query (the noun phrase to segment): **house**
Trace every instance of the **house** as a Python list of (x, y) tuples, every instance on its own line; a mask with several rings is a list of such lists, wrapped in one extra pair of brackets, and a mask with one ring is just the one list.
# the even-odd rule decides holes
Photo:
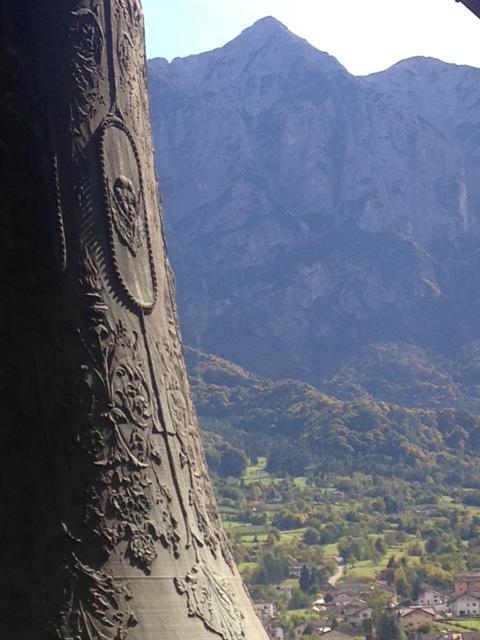
[(312, 605), (312, 610), (315, 612), (322, 612), (326, 610), (325, 602), (324, 598), (320, 598), (316, 600), (315, 600)]
[(276, 606), (274, 602), (257, 601), (253, 603), (254, 609), (257, 615), (262, 618), (262, 617), (267, 618), (273, 619), (276, 614)]
[(368, 607), (363, 608), (351, 610), (349, 613), (345, 613), (345, 618), (348, 623), (353, 625), (357, 625), (362, 623), (364, 621), (372, 620), (373, 612), (372, 608)]
[(345, 593), (334, 594), (334, 602), (335, 606), (345, 609), (348, 607), (362, 607), (366, 605), (365, 601), (355, 596)]
[(444, 612), (448, 607), (448, 600), (446, 595), (431, 586), (427, 584), (422, 584), (419, 595), (416, 602), (416, 606), (422, 607), (433, 608), (438, 613)]
[(307, 630), (307, 625), (308, 624), (304, 623), (294, 628), (293, 632), (295, 640), (300, 640)]
[[(307, 565), (303, 564), (299, 564), (301, 565), (293, 565), (289, 566), (289, 576), (295, 578), (300, 578), (303, 568)], [(319, 565), (314, 568), (318, 569), (322, 569), (321, 565)]]
[(310, 634), (315, 632), (311, 624), (312, 623), (303, 623), (298, 626), (293, 630), (295, 640), (301, 640), (304, 635), (310, 635)]
[(455, 616), (480, 616), (480, 593), (460, 593), (455, 596), (451, 602), (451, 607), (452, 611)]
[(367, 603), (363, 600), (359, 598), (352, 598), (349, 603), (344, 605), (343, 609), (343, 613), (346, 615), (351, 613), (360, 609), (366, 608), (367, 607)]
[(409, 607), (399, 610), (399, 614), (400, 624), (410, 630), (415, 630), (425, 625), (432, 623), (436, 619), (436, 614), (433, 608), (413, 607)]
[[(321, 636), (322, 638), (327, 637), (326, 633), (327, 634), (331, 632), (331, 627), (327, 626), (324, 620), (312, 620), (302, 624), (295, 628), (294, 633), (296, 639), (301, 637), (306, 634), (315, 634)], [(351, 636), (347, 636), (349, 640), (352, 640)]]
[(373, 593), (376, 589), (380, 589), (385, 592), (386, 592), (389, 598), (391, 593), (393, 598), (396, 594), (393, 588), (379, 581), (371, 581), (358, 580), (339, 584), (334, 587), (325, 587), (325, 593), (329, 592), (333, 594), (335, 598), (340, 594), (346, 594), (351, 596), (355, 596), (360, 598), (364, 598)]
[(304, 565), (293, 565), (289, 566), (289, 576), (295, 578), (300, 578), (302, 570), (302, 569)]
[(475, 571), (468, 572), (455, 577), (454, 580), (454, 589), (455, 593), (461, 593), (480, 592), (480, 570), (473, 570)]
[(367, 592), (373, 589), (373, 584), (371, 581), (356, 580), (343, 584), (339, 585), (336, 589), (337, 593), (346, 593), (350, 595), (358, 595), (362, 593)]
[(266, 627), (267, 634), (270, 640), (284, 640), (284, 632), (283, 628), (277, 625), (275, 625), (271, 624)]

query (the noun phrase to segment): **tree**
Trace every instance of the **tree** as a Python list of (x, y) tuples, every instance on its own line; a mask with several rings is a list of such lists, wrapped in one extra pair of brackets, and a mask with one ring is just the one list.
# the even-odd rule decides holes
[(278, 546), (274, 547), (274, 548), (264, 552), (260, 558), (258, 564), (258, 568), (254, 573), (252, 577), (252, 582), (258, 584), (273, 584), (278, 583), (288, 576), (288, 561)]
[(439, 543), (438, 534), (434, 534), (426, 540), (425, 547), (426, 552), (430, 554), (434, 553), (438, 549)]
[(307, 593), (310, 587), (310, 583), (311, 579), (310, 571), (306, 565), (303, 565), (302, 567), (300, 576), (299, 581), (299, 586), (301, 590), (303, 593)]
[(272, 546), (277, 543), (280, 542), (281, 538), (281, 533), (276, 527), (272, 527), (269, 532), (268, 535), (267, 540), (268, 546)]
[(373, 626), (377, 626), (380, 619), (385, 611), (388, 604), (388, 598), (386, 592), (377, 588), (371, 595), (368, 599), (368, 604), (372, 609), (372, 618)]
[(383, 538), (382, 537), (378, 537), (375, 542), (375, 548), (378, 553), (382, 556), (386, 553), (387, 549), (386, 545)]
[(327, 569), (322, 565), (311, 568), (311, 575), (310, 580), (309, 593), (313, 595), (319, 591), (321, 587), (325, 585), (329, 575)]
[(300, 589), (294, 588), (291, 593), (291, 597), (288, 603), (288, 609), (292, 610), (299, 609), (303, 609), (309, 606), (310, 602), (310, 599), (307, 594), (303, 593)]
[(300, 528), (304, 525), (305, 517), (303, 514), (295, 513), (288, 509), (285, 509), (280, 512), (275, 514), (272, 521), (273, 526), (277, 527), (280, 529), (295, 529)]
[(408, 580), (406, 573), (403, 567), (394, 570), (394, 579), (395, 585), (397, 592), (402, 599), (403, 600), (411, 600), (412, 594), (412, 587)]
[(338, 540), (337, 546), (338, 545), (339, 554), (344, 558), (346, 562), (351, 561), (352, 557), (357, 559), (361, 559), (364, 554), (364, 549), (361, 548), (359, 539), (354, 539), (347, 537), (343, 537)]
[(320, 537), (319, 533), (316, 529), (310, 528), (308, 528), (305, 532), (303, 537), (303, 541), (308, 545), (318, 545), (320, 542)]
[(398, 619), (395, 615), (385, 611), (381, 615), (377, 624), (377, 640), (406, 640), (407, 636)]
[(373, 636), (373, 629), (372, 620), (362, 620), (362, 622), (361, 626), (362, 630), (365, 634), (366, 640), (371, 640)]

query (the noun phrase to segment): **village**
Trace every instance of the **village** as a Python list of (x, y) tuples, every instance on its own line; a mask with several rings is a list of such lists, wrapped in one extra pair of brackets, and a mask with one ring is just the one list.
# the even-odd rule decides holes
[[(375, 627), (375, 620), (391, 620), (393, 624), (403, 630), (403, 635), (392, 632), (390, 636), (386, 635), (384, 640), (407, 637), (413, 640), (480, 640), (480, 570), (460, 574), (455, 577), (452, 590), (448, 592), (425, 583), (421, 585), (417, 599), (411, 606), (400, 605), (395, 588), (383, 581), (354, 581), (329, 585), (322, 596), (317, 597), (311, 604), (311, 616), (293, 628), (293, 636), (295, 640), (320, 637), (324, 640), (369, 640), (383, 637)], [(277, 606), (275, 601), (256, 600), (253, 605), (271, 640), (286, 640), (286, 631), (277, 618)], [(291, 577), (299, 577), (299, 566), (291, 566)], [(378, 604), (383, 602), (383, 611), (378, 611)]]
[(256, 464), (248, 465), (240, 479), (217, 480), (220, 506), (236, 559), (256, 610), (270, 638), (276, 640), (389, 640), (480, 640), (480, 508), (477, 504), (477, 493), (469, 490), (436, 495), (425, 484), (354, 474), (350, 477), (332, 476), (324, 479), (274, 475), (266, 468), (265, 459), (259, 458)]

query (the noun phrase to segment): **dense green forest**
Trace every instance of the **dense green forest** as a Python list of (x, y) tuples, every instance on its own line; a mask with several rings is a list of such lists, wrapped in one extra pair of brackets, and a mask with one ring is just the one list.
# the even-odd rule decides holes
[(475, 490), (480, 489), (480, 470), (477, 458), (480, 451), (480, 417), (457, 409), (430, 410), (406, 408), (378, 401), (366, 396), (350, 401), (342, 401), (321, 393), (313, 386), (293, 380), (274, 381), (257, 377), (239, 367), (220, 358), (187, 348), (186, 353), (193, 394), (201, 425), (206, 435), (207, 456), (211, 469), (221, 476), (241, 475), (248, 458), (267, 457), (267, 471), (295, 476), (304, 475), (324, 476), (358, 472), (430, 484), (438, 491), (443, 486), (465, 489), (465, 501), (480, 501)]

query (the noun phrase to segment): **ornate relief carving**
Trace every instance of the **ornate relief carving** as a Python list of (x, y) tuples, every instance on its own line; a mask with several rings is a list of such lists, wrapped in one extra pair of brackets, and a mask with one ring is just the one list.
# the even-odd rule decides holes
[(117, 11), (118, 34), (117, 37), (117, 50), (121, 73), (120, 81), (122, 89), (128, 93), (130, 99), (132, 96), (135, 83), (138, 82), (138, 76), (141, 71), (141, 65), (143, 62), (143, 39), (142, 35), (143, 25), (143, 18), (141, 6), (138, 0), (119, 0)]
[(159, 442), (161, 428), (155, 425), (157, 410), (150, 382), (144, 368), (137, 334), (126, 327), (121, 321), (112, 327), (108, 321), (101, 293), (102, 287), (101, 277), (92, 258), (87, 255), (85, 259), (86, 271), (83, 282), (89, 300), (90, 338), (84, 342), (90, 361), (84, 368), (85, 384), (85, 402), (88, 408), (89, 422), (86, 433), (82, 435), (82, 442), (99, 473), (99, 480), (90, 497), (90, 506), (87, 516), (89, 526), (102, 535), (106, 550), (110, 551), (122, 543), (126, 555), (132, 563), (149, 573), (157, 554), (157, 541), (178, 557), (180, 540), (177, 530), (177, 522), (171, 511), (172, 496), (161, 482), (155, 469), (161, 462)]
[(219, 635), (226, 640), (240, 640), (245, 637), (243, 625), (243, 617), (236, 607), (223, 579), (215, 574), (205, 563), (201, 562), (194, 566), (191, 572), (182, 579), (175, 579), (175, 584), (179, 594), (187, 596), (188, 613), (190, 617), (199, 617), (203, 622), (205, 627)]
[(140, 194), (136, 192), (135, 188), (131, 180), (121, 174), (116, 180), (113, 186), (112, 201), (112, 213), (115, 227), (119, 236), (128, 247), (134, 256), (144, 243), (145, 237), (144, 226), (140, 209), (141, 203)]
[(191, 537), (202, 545), (205, 544), (216, 557), (219, 548), (228, 565), (233, 569), (234, 563), (226, 536), (220, 521), (204, 458), (203, 448), (200, 439), (184, 364), (178, 325), (174, 303), (174, 284), (168, 264), (167, 269), (169, 286), (165, 290), (165, 299), (164, 304), (167, 314), (168, 322), (167, 333), (160, 346), (157, 342), (157, 348), (162, 366), (162, 376), (164, 383), (166, 398), (166, 406), (164, 410), (167, 432), (175, 439), (178, 456), (177, 464), (179, 472), (183, 472), (184, 481), (182, 485), (186, 487), (188, 494), (184, 500), (192, 515), (187, 524)]
[[(140, 635), (126, 581), (112, 576), (129, 574), (139, 596), (138, 613), (145, 635), (156, 636), (157, 613), (145, 593), (146, 585), (152, 585), (152, 597), (176, 598), (186, 629), (196, 627), (201, 637), (218, 634), (225, 640), (243, 640), (243, 623), (224, 580), (209, 569), (209, 562), (226, 568), (220, 556), (231, 562), (228, 546), (218, 520), (188, 390), (173, 301), (173, 284), (166, 282), (167, 336), (163, 338), (163, 309), (148, 322), (144, 316), (156, 306), (157, 290), (149, 224), (159, 212), (147, 210), (155, 195), (147, 113), (141, 9), (138, 0), (68, 0), (61, 9), (30, 1), (25, 9), (25, 25), (7, 45), (27, 52), (30, 37), (37, 52), (51, 39), (45, 58), (21, 82), (40, 86), (52, 127), (51, 146), (38, 125), (12, 132), (3, 151), (17, 160), (5, 200), (14, 191), (25, 192), (24, 206), (10, 207), (15, 213), (5, 246), (24, 271), (13, 272), (11, 314), (5, 313), (0, 332), (9, 334), (11, 322), (15, 325), (15, 351), (0, 367), (0, 392), (11, 397), (0, 412), (14, 415), (11, 432), (4, 428), (6, 476), (12, 475), (12, 489), (5, 502), (14, 525), (5, 537), (12, 552), (6, 568), (19, 569), (4, 609), (12, 608), (11, 620), (26, 622), (25, 629), (7, 619), (6, 626), (26, 638), (53, 632), (57, 640), (123, 640)], [(35, 272), (44, 259), (30, 248), (46, 247), (48, 258), (56, 241), (43, 223), (56, 210), (61, 230), (61, 263), (65, 270), (56, 287), (46, 293), (37, 287), (23, 315), (19, 295), (26, 271)], [(61, 206), (68, 203), (67, 237), (72, 249), (68, 269)], [(167, 616), (159, 633), (176, 635), (177, 621)], [(155, 235), (156, 257), (165, 258), (159, 230)], [(105, 227), (98, 215), (101, 195), (105, 195)], [(154, 345), (156, 339), (164, 360), (160, 372)], [(148, 201), (144, 192), (143, 173), (150, 178)], [(106, 281), (115, 269), (119, 287)], [(32, 133), (41, 133), (40, 145), (32, 144)], [(104, 247), (108, 230), (111, 255)], [(164, 555), (164, 572), (156, 555)], [(18, 124), (31, 120), (22, 113)], [(121, 305), (130, 301), (132, 314)], [(19, 373), (8, 365), (18, 361)], [(61, 537), (57, 525), (66, 522)], [(144, 580), (152, 572), (159, 580)], [(11, 11), (12, 20), (23, 12)], [(50, 82), (58, 70), (58, 81)], [(4, 30), (10, 39), (9, 23)]]
[(110, 244), (115, 270), (121, 285), (131, 303), (141, 311), (150, 312), (155, 305), (157, 293), (157, 284), (148, 225), (148, 218), (146, 209), (140, 158), (134, 139), (122, 120), (110, 115), (101, 126), (100, 155), (110, 236)]
[(102, 91), (102, 83), (105, 79), (103, 59), (105, 47), (105, 37), (102, 22), (103, 3), (98, 2), (98, 0), (91, 0), (88, 7), (83, 7), (71, 12), (70, 40), (71, 52), (69, 59), (74, 86), (74, 91), (71, 102), (71, 116), (75, 147), (79, 145), (79, 140), (82, 134), (81, 129), (83, 122), (93, 120), (96, 116), (99, 104), (104, 104), (105, 100)]
[(143, 15), (139, 0), (119, 0), (116, 12), (117, 34), (116, 36), (120, 86), (122, 90), (119, 100), (121, 108), (132, 124), (137, 135), (146, 124), (145, 119), (148, 112), (148, 104), (146, 100), (146, 86), (145, 59), (143, 35)]
[(76, 640), (82, 638), (94, 640), (126, 640), (130, 629), (137, 625), (137, 620), (129, 608), (129, 603), (131, 595), (126, 585), (116, 581), (109, 575), (92, 570), (73, 555), (73, 562), (67, 569), (68, 574), (67, 586), (64, 593), (64, 607), (61, 613), (61, 622), (54, 627), (57, 637), (62, 640)]
[(125, 17), (130, 25), (134, 28), (141, 29), (142, 11), (141, 4), (139, 0), (119, 0), (119, 4), (123, 11)]
[[(70, 29), (70, 36), (72, 48), (71, 65), (74, 80), (79, 90), (84, 96), (84, 104), (87, 97), (94, 99), (98, 97), (99, 83), (99, 76), (101, 72), (101, 64), (104, 45), (104, 35), (102, 26), (99, 19), (98, 6), (94, 10), (83, 8), (71, 12), (73, 24)], [(95, 108), (91, 103), (88, 108)], [(83, 115), (89, 116), (86, 110)]]

